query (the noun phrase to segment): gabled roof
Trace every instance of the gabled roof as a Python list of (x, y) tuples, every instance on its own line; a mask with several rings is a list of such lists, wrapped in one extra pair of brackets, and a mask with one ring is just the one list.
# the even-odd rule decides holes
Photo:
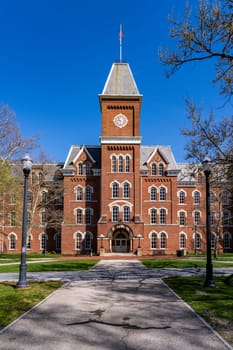
[(95, 166), (93, 166), (97, 169), (100, 169), (101, 165), (101, 155), (100, 146), (90, 146), (84, 145), (86, 146), (80, 145), (72, 145), (67, 156), (63, 169), (66, 170), (72, 170), (73, 168), (73, 163), (82, 150), (86, 150), (89, 156), (94, 162)]
[(141, 96), (138, 89), (134, 79), (133, 75), (129, 66), (128, 63), (114, 63), (112, 66), (103, 90), (102, 95), (119, 96)]
[(153, 155), (158, 151), (168, 165), (168, 170), (176, 170), (177, 168), (177, 164), (170, 146), (169, 145), (161, 146), (157, 146), (141, 146), (140, 163), (140, 168), (145, 170), (147, 169), (146, 165)]

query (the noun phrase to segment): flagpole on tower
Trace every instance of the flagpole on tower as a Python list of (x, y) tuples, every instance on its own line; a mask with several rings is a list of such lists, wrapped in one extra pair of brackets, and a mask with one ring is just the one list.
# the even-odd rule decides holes
[(122, 39), (123, 35), (122, 28), (122, 24), (120, 24), (119, 41), (120, 39), (120, 62), (122, 62)]

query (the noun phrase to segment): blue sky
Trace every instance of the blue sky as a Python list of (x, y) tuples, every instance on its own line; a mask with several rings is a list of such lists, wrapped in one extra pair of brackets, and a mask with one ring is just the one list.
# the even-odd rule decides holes
[[(101, 130), (101, 117), (98, 96), (102, 91), (113, 61), (119, 60), (119, 27), (121, 22), (123, 27), (123, 59), (129, 63), (139, 90), (143, 97), (141, 116), (141, 126), (142, 144), (147, 145), (171, 145), (177, 162), (182, 162), (185, 156), (184, 147), (186, 141), (180, 133), (180, 129), (188, 125), (184, 99), (189, 98), (207, 108), (215, 109), (221, 107), (222, 101), (218, 95), (218, 90), (210, 83), (213, 76), (212, 64), (208, 62), (200, 65), (189, 64), (168, 80), (165, 76), (165, 69), (158, 61), (158, 50), (160, 46), (175, 45), (168, 37), (169, 27), (168, 16), (173, 10), (175, 17), (182, 18), (186, 0), (107, 0), (8, 0), (0, 2), (0, 103), (8, 104), (15, 113), (23, 135), (28, 136), (35, 134), (40, 135), (40, 144), (42, 149), (53, 161), (64, 161), (71, 144), (84, 144), (99, 145), (99, 138)], [(192, 0), (190, 4), (197, 5), (199, 0)]]

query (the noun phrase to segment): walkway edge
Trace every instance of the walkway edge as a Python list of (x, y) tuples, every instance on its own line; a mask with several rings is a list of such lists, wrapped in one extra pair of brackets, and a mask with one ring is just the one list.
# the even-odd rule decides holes
[(233, 348), (218, 332), (201, 316), (186, 302), (173, 290), (167, 285), (165, 281), (161, 278), (162, 283), (179, 299), (182, 303), (186, 305), (186, 306), (206, 327), (220, 339), (229, 350), (233, 350)]

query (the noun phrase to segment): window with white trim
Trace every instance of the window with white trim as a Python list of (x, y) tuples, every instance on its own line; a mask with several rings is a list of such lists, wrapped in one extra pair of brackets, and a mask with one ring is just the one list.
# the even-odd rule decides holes
[(157, 191), (156, 187), (151, 187), (150, 192), (150, 200), (153, 201), (157, 200)]
[(91, 209), (90, 208), (86, 208), (85, 211), (85, 224), (91, 224)]
[(161, 187), (159, 191), (160, 195), (160, 201), (162, 201), (166, 200), (166, 189), (163, 187)]
[(123, 172), (123, 157), (121, 156), (119, 156), (118, 163), (118, 172), (121, 173)]
[(123, 211), (123, 221), (125, 222), (129, 222), (130, 220), (130, 207), (128, 206), (124, 206)]
[(117, 206), (113, 206), (112, 209), (112, 221), (114, 222), (118, 222), (119, 218), (119, 208)]
[(151, 249), (157, 249), (158, 240), (157, 233), (153, 232), (152, 231), (151, 237), (151, 241), (150, 239), (151, 245)]
[(82, 187), (78, 187), (77, 189), (77, 193), (76, 197), (77, 201), (82, 201), (83, 199), (83, 191)]
[(119, 184), (116, 182), (115, 181), (112, 185), (112, 198), (118, 198), (119, 194)]
[(200, 192), (198, 191), (194, 191), (193, 197), (194, 199), (194, 203), (195, 205), (199, 205), (200, 203)]
[(180, 191), (179, 194), (179, 204), (185, 204), (185, 192), (184, 191)]
[(8, 237), (9, 239), (9, 250), (15, 250), (16, 248), (16, 244), (17, 238), (16, 234), (12, 233), (10, 233)]
[(125, 170), (128, 174), (130, 171), (130, 158), (131, 157), (127, 156), (125, 158)]
[(113, 173), (117, 173), (116, 172), (117, 167), (116, 156), (112, 156), (111, 163), (111, 170)]
[(166, 210), (164, 209), (160, 209), (160, 224), (166, 224)]
[(167, 247), (167, 237), (165, 233), (163, 231), (160, 235), (160, 248), (162, 249), (166, 249)]
[(156, 224), (157, 222), (157, 210), (154, 208), (153, 207), (150, 211), (150, 223), (152, 224)]
[(180, 249), (185, 249), (186, 247), (186, 237), (184, 233), (181, 233), (179, 239), (179, 243)]
[(123, 186), (123, 197), (126, 198), (130, 198), (130, 187), (129, 183), (125, 182)]
[(76, 223), (78, 224), (82, 224), (82, 208), (81, 210), (80, 208), (76, 210)]
[(91, 201), (92, 197), (91, 199), (92, 195), (92, 188), (90, 186), (86, 186), (86, 190), (85, 195), (86, 199), (85, 197), (86, 201)]
[(164, 176), (164, 166), (161, 162), (159, 165), (159, 176)]
[(82, 236), (80, 232), (78, 232), (77, 234), (76, 232), (75, 241), (75, 249), (77, 250), (81, 250), (82, 246)]
[(185, 224), (186, 215), (185, 212), (181, 211), (180, 213), (179, 211), (179, 225), (184, 226)]

